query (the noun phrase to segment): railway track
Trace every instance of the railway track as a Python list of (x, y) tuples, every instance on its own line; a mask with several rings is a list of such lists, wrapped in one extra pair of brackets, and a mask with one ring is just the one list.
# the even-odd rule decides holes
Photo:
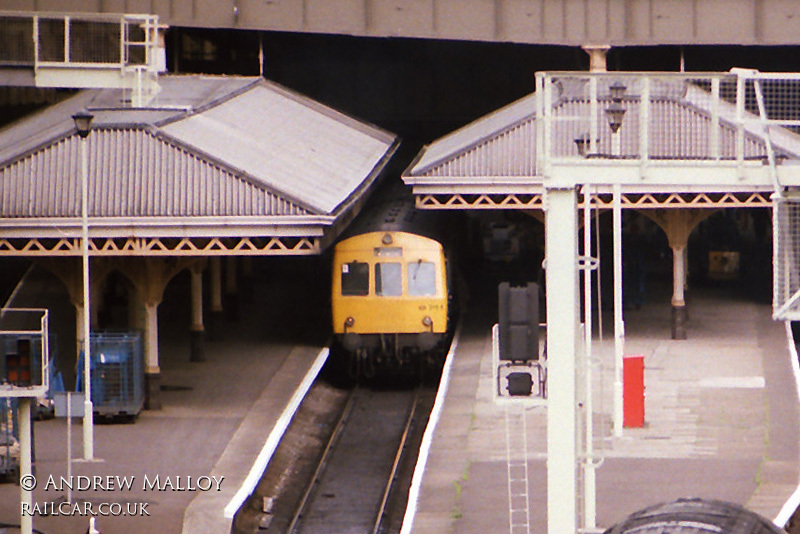
[(286, 532), (293, 534), (389, 533), (397, 531), (398, 515), (402, 515), (409, 479), (408, 475), (416, 457), (416, 435), (421, 433), (427, 420), (434, 393), (423, 389), (407, 391), (385, 391), (355, 388), (351, 393), (341, 417), (322, 455), (321, 460)]

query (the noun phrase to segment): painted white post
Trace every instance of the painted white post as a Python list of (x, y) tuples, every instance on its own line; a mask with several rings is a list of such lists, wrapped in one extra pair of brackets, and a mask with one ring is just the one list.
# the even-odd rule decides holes
[(745, 109), (745, 78), (740, 75), (737, 79), (736, 110), (736, 156), (739, 176), (743, 177), (744, 172), (743, 168), (744, 162), (744, 146), (745, 148), (744, 122), (743, 124)]
[(711, 82), (712, 94), (711, 112), (709, 141), (710, 145), (709, 150), (712, 159), (716, 160), (720, 160), (720, 136), (719, 119), (720, 97), (720, 78), (714, 77)]
[[(27, 476), (32, 475), (32, 457), (31, 406), (32, 398), (26, 397), (20, 397), (18, 407), (19, 434), (20, 456), (20, 480)], [(32, 510), (32, 489), (25, 489), (26, 484), (20, 484), (20, 493), (21, 509)], [(33, 529), (31, 513), (22, 513), (20, 519), (20, 528), (22, 534), (32, 534)]]
[(599, 137), (598, 128), (598, 112), (599, 104), (597, 98), (597, 77), (593, 75), (590, 79), (590, 112), (589, 135), (589, 154), (596, 154), (598, 151), (597, 142)]
[(588, 259), (592, 257), (591, 230), (590, 186), (583, 186), (584, 207), (583, 212), (584, 269), (583, 273), (584, 285), (584, 347), (585, 397), (584, 401), (585, 423), (585, 438), (583, 466), (584, 496), (584, 511), (583, 526), (587, 529), (596, 529), (596, 488), (595, 465), (593, 455), (593, 418), (592, 365), (592, 272)]
[(621, 155), (621, 128), (615, 132), (612, 132), (611, 137), (611, 147), (613, 156), (618, 157)]
[(546, 302), (548, 319), (547, 338), (548, 353), (547, 468), (547, 484), (548, 492), (547, 521), (549, 534), (571, 534), (576, 532), (577, 526), (576, 470), (577, 460), (576, 435), (577, 410), (576, 403), (576, 356), (578, 349), (579, 327), (579, 307), (577, 261), (577, 211), (576, 192), (574, 188), (546, 190), (545, 230), (546, 234)]
[(623, 386), (622, 375), (623, 371), (624, 337), (622, 266), (622, 228), (621, 205), (621, 188), (619, 184), (614, 184), (613, 189), (613, 251), (614, 259), (613, 263), (614, 279), (614, 333), (615, 347), (613, 392), (614, 396), (613, 417), (614, 435), (618, 437), (622, 436), (623, 428)]
[[(67, 480), (72, 481), (72, 466), (73, 462), (72, 453), (72, 392), (68, 391), (66, 392), (67, 426)], [(67, 487), (67, 493), (66, 502), (70, 504), (72, 503), (72, 486), (70, 483)]]
[(650, 110), (650, 77), (646, 76), (642, 78), (642, 88), (641, 101), (639, 111), (639, 155), (641, 163), (641, 168), (640, 175), (641, 179), (645, 179), (647, 175), (647, 169), (649, 162), (649, 138)]
[(88, 159), (87, 148), (88, 136), (81, 136), (81, 180), (82, 202), (81, 214), (82, 224), (82, 251), (83, 273), (83, 325), (84, 371), (84, 391), (85, 395), (83, 425), (83, 442), (84, 460), (90, 461), (94, 459), (93, 446), (93, 404), (91, 398), (91, 378), (90, 374), (91, 356), (90, 324), (91, 320), (90, 297), (89, 247), (88, 224)]

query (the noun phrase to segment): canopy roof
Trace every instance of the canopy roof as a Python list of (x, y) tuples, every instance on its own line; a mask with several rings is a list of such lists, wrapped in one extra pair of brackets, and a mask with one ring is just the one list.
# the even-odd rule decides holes
[(71, 116), (84, 108), (94, 115), (91, 133), (86, 139), (88, 155), (89, 222), (92, 239), (131, 237), (144, 238), (305, 237), (330, 239), (358, 211), (362, 194), (372, 185), (399, 143), (394, 135), (354, 119), (271, 82), (253, 77), (166, 76), (158, 80), (162, 90), (148, 108), (130, 108), (123, 90), (87, 90), (20, 121), (0, 131), (0, 238), (77, 237), (81, 211), (81, 141)]

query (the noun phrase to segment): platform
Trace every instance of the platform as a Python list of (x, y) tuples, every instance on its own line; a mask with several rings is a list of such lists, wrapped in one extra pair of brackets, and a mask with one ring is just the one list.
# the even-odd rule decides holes
[[(735, 286), (695, 289), (689, 304), (688, 340), (670, 340), (668, 295), (653, 296), (640, 310), (626, 310), (626, 354), (645, 356), (645, 428), (624, 429), (622, 437), (612, 437), (612, 398), (613, 334), (607, 331), (602, 342), (595, 338), (594, 355), (602, 361), (602, 372), (595, 372), (595, 450), (606, 458), (597, 472), (597, 527), (608, 527), (640, 508), (680, 497), (708, 497), (739, 503), (773, 521), (798, 487), (798, 398), (785, 325), (771, 320), (771, 306), (737, 298)], [(472, 306), (464, 319), (452, 358), (448, 389), (434, 433), (411, 528), (404, 524), (404, 531), (416, 534), (507, 532), (509, 528), (504, 416), (504, 408), (493, 402), (490, 329), (497, 316), (492, 307), (477, 310)], [(546, 407), (526, 407), (531, 533), (547, 532), (546, 511)]]
[[(206, 362), (189, 363), (188, 315), (180, 286), (173, 289), (161, 306), (160, 345), (163, 354), (162, 411), (143, 411), (134, 424), (95, 424), (95, 463), (73, 463), (73, 480), (80, 476), (101, 476), (106, 489), (95, 487), (96, 491), (73, 491), (73, 501), (91, 503), (96, 511), (102, 502), (114, 505), (105, 511), (121, 511), (126, 517), (97, 517), (98, 530), (117, 534), (230, 532), (230, 519), (224, 518), (223, 510), (240, 487), (292, 397), (320, 354), (323, 345), (297, 344), (299, 328), (275, 327), (277, 314), (291, 315), (294, 311), (259, 305), (268, 294), (271, 302), (287, 302), (290, 285), (277, 279), (254, 284), (255, 301), (243, 307), (239, 323), (227, 322), (224, 340), (206, 343)], [(48, 487), (48, 477), (67, 476), (65, 419), (52, 419), (34, 424), (37, 486), (32, 500), (42, 506), (47, 502), (63, 501), (67, 488)], [(69, 338), (69, 325), (74, 325), (74, 313), (61, 283), (42, 270), (16, 296), (17, 300), (48, 305), (65, 338)], [(84, 534), (89, 520), (63, 507), (70, 515), (34, 517), (34, 529), (45, 534)], [(0, 484), (0, 533), (5, 524), (19, 524), (19, 486), (12, 483)], [(74, 458), (82, 457), (81, 418), (77, 418), (72, 427)], [(128, 487), (109, 489), (108, 477), (126, 477), (133, 483)], [(203, 491), (208, 482), (212, 488)]]

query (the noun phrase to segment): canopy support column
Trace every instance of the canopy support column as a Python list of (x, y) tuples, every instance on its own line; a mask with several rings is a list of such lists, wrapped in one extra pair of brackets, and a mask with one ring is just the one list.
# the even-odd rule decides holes
[(222, 297), (222, 277), (221, 258), (218, 256), (214, 256), (209, 259), (210, 267), (210, 307), (209, 320), (210, 338), (213, 340), (221, 340), (223, 337), (222, 316), (223, 312)]
[(686, 254), (689, 236), (698, 225), (716, 211), (712, 209), (674, 209), (645, 210), (641, 211), (658, 224), (666, 234), (673, 254), (673, 292), (671, 301), (672, 307), (672, 339), (677, 340), (687, 339), (686, 323), (688, 314), (685, 299), (685, 292), (687, 275), (686, 260)]
[(203, 320), (203, 309), (202, 274), (205, 268), (206, 261), (200, 261), (191, 266), (190, 270), (191, 278), (191, 314), (190, 337), (190, 361), (195, 362), (200, 362), (205, 361), (204, 339), (205, 335), (205, 330)]

